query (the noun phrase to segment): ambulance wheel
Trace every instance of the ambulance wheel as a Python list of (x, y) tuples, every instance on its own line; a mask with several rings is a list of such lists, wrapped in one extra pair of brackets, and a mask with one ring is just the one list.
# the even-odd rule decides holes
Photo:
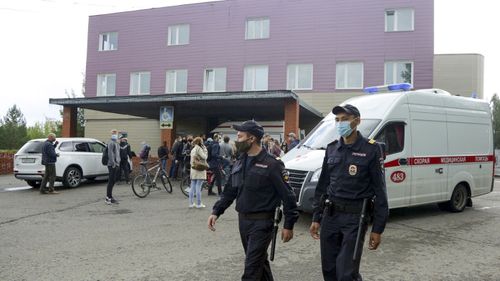
[(469, 197), (468, 192), (466, 186), (462, 184), (458, 184), (455, 188), (452, 194), (451, 199), (447, 202), (440, 203), (438, 204), (439, 208), (443, 210), (443, 209), (451, 212), (462, 212), (465, 208), (470, 198)]

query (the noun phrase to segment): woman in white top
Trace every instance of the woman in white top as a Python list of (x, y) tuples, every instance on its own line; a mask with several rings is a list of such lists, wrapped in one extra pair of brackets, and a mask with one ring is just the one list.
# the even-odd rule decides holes
[(196, 208), (202, 208), (207, 207), (201, 203), (201, 188), (203, 181), (207, 178), (205, 169), (202, 171), (193, 169), (195, 159), (201, 162), (208, 163), (206, 162), (208, 155), (207, 148), (204, 146), (202, 138), (198, 137), (193, 140), (192, 144), (193, 146), (191, 152), (190, 162), (191, 166), (190, 173), (191, 182), (189, 194), (189, 208), (194, 208), (194, 192), (196, 192), (196, 196), (197, 200)]

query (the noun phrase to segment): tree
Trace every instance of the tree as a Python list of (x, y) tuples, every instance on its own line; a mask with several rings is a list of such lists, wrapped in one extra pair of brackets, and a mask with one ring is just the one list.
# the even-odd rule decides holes
[(7, 113), (4, 117), (2, 121), (1, 128), (2, 126), (1, 135), (1, 140), (0, 144), (2, 149), (19, 149), (27, 140), (27, 133), (26, 120), (20, 109), (15, 105), (8, 109)]
[(28, 139), (31, 139), (44, 138), (51, 132), (46, 129), (47, 126), (44, 123), (36, 122), (34, 125), (27, 128), (27, 135)]
[(500, 148), (500, 100), (499, 96), (495, 93), (492, 98), (490, 102), (490, 104), (492, 111), (492, 115), (494, 142), (495, 148)]

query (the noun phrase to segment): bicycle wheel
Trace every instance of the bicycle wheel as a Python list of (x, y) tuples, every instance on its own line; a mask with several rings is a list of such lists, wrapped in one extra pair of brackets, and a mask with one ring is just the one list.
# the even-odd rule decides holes
[(185, 176), (181, 179), (180, 184), (180, 188), (183, 194), (187, 197), (189, 196), (189, 192), (190, 186), (191, 181), (189, 176)]
[(147, 177), (143, 175), (139, 175), (134, 178), (131, 185), (133, 193), (137, 196), (137, 197), (142, 198), (146, 197), (149, 193), (151, 184), (147, 182)]
[(172, 186), (170, 181), (168, 177), (164, 175), (160, 175), (159, 177), (162, 184), (164, 188), (168, 193), (172, 193)]

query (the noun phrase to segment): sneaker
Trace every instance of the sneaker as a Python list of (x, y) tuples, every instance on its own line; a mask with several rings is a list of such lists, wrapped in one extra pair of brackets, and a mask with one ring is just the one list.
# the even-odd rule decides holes
[(111, 198), (110, 201), (112, 204), (119, 204), (118, 200), (114, 199), (116, 198)]
[(48, 191), (40, 190), (40, 194), (48, 194)]
[(105, 202), (105, 203), (109, 205), (112, 204), (111, 199), (111, 198), (106, 197)]
[(189, 204), (189, 208), (192, 208), (196, 205), (193, 204)]
[(49, 194), (58, 194), (60, 193), (54, 190), (52, 190), (47, 193)]
[(196, 208), (200, 209), (198, 208), (203, 208), (207, 207), (203, 204), (199, 204), (201, 205), (196, 205)]

